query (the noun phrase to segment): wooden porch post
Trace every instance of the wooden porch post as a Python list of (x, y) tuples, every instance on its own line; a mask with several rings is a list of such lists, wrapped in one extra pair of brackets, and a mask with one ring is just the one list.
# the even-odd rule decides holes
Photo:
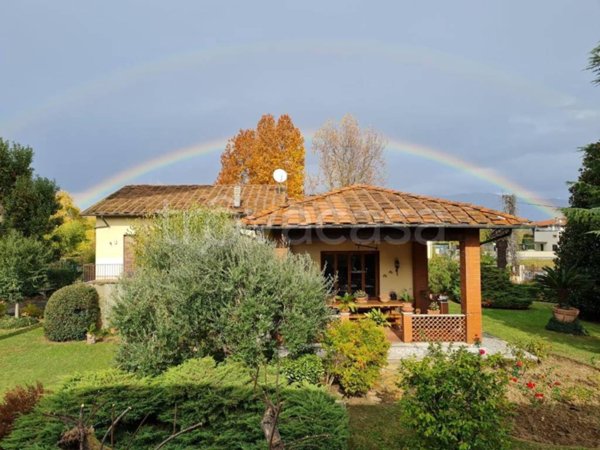
[(426, 313), (429, 305), (429, 300), (425, 298), (423, 294), (428, 292), (428, 268), (427, 245), (424, 243), (412, 241), (412, 269), (413, 295), (415, 299), (415, 307), (420, 308), (421, 312)]
[(467, 343), (473, 343), (477, 340), (482, 338), (482, 320), (481, 297), (480, 253), (480, 241), (478, 229), (470, 229), (465, 231), (463, 236), (460, 240), (460, 271), (461, 293), (461, 305), (463, 314), (465, 314), (466, 326), (466, 339)]

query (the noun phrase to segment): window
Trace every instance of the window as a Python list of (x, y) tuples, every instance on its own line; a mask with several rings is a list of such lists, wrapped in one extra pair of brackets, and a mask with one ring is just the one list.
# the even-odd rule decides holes
[(378, 297), (379, 293), (379, 253), (375, 251), (350, 251), (346, 252), (321, 252), (321, 263), (327, 277), (333, 277), (337, 275), (336, 289), (341, 296), (347, 292), (354, 292), (358, 290), (364, 290), (371, 297)]
[(558, 250), (558, 246), (557, 244), (553, 244), (552, 246), (552, 250), (555, 252), (559, 251)]

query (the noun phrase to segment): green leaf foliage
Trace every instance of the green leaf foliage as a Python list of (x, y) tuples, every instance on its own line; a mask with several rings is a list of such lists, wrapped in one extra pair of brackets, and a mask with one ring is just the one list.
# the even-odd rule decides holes
[(24, 297), (35, 295), (45, 286), (47, 279), (46, 268), (50, 258), (50, 254), (46, 244), (34, 238), (25, 237), (16, 231), (12, 230), (0, 237), (0, 298), (11, 303), (20, 302)]
[(44, 331), (47, 338), (53, 341), (57, 341), (80, 340), (85, 338), (86, 332), (91, 324), (98, 324), (100, 317), (99, 300), (97, 291), (94, 288), (83, 283), (77, 283), (72, 285), (61, 288), (52, 295), (47, 303), (44, 313)]
[(510, 281), (510, 275), (507, 269), (500, 268), (490, 265), (482, 265), (481, 272), (482, 296), (482, 301), (486, 307), (506, 309), (528, 309), (535, 298), (531, 295), (531, 291), (514, 284)]
[(400, 369), (401, 379), (400, 386), (405, 390), (400, 403), (403, 413), (402, 425), (414, 430), (415, 440), (409, 448), (433, 449), (496, 450), (508, 448), (508, 407), (505, 395), (508, 376), (506, 372), (493, 366), (495, 360), (486, 358), (462, 348), (449, 352), (442, 351), (440, 346), (431, 346), (427, 356), (422, 360), (403, 360)]
[(547, 330), (559, 332), (579, 336), (585, 336), (589, 335), (588, 331), (584, 327), (579, 318), (572, 322), (564, 322), (560, 321), (553, 317), (551, 317), (545, 327)]
[(167, 214), (136, 230), (138, 266), (134, 275), (121, 281), (112, 318), (113, 323), (119, 330), (122, 340), (117, 359), (122, 368), (146, 374), (156, 374), (193, 357), (211, 355), (219, 358), (230, 356), (254, 367), (272, 359), (281, 340), (293, 357), (308, 352), (326, 325), (330, 313), (324, 301), (332, 287), (307, 255), (275, 256), (273, 243), (238, 228), (226, 212), (198, 210), (184, 213)]
[(26, 236), (42, 238), (60, 224), (60, 219), (53, 217), (59, 206), (56, 196), (58, 189), (57, 185), (51, 180), (34, 175), (31, 166), (33, 155), (32, 149), (15, 143), (11, 143), (0, 138), (0, 211), (2, 211), (2, 219), (0, 223), (0, 235), (12, 229), (17, 231)]
[(444, 255), (433, 255), (429, 262), (429, 266), (428, 270), (429, 276), (429, 289), (434, 294), (443, 294), (447, 295), (454, 300), (460, 300), (460, 271), (459, 262), (450, 256)]
[(325, 359), (325, 365), (328, 375), (338, 382), (344, 393), (351, 396), (362, 395), (372, 388), (378, 377), (381, 369), (387, 362), (387, 355), (390, 344), (386, 338), (383, 329), (371, 320), (364, 319), (357, 321), (342, 321), (334, 323), (330, 326), (325, 335), (322, 344), (326, 354)]
[[(217, 364), (212, 358), (192, 359), (155, 377), (140, 377), (116, 369), (72, 377), (56, 394), (45, 397), (34, 411), (17, 419), (12, 434), (1, 444), (5, 450), (29, 448), (54, 449), (60, 436), (67, 428), (63, 423), (46, 414), (78, 415), (80, 404), (85, 404), (86, 415), (95, 406), (99, 407), (93, 421), (99, 440), (110, 424), (113, 411), (118, 414), (128, 407), (133, 407), (116, 428), (115, 447), (136, 450), (153, 448), (171, 434), (176, 410), (176, 431), (202, 421), (200, 428), (180, 436), (167, 445), (166, 449), (208, 448), (213, 449), (266, 449), (267, 445), (260, 424), (265, 407), (260, 390), (255, 390), (249, 371), (239, 363), (231, 362)], [(283, 408), (278, 424), (283, 440), (290, 448), (307, 449), (346, 449), (348, 436), (348, 417), (344, 407), (340, 405), (322, 388), (298, 384), (280, 387), (278, 394), (283, 402)], [(262, 387), (275, 395), (273, 368), (269, 368), (268, 382)], [(135, 431), (145, 417), (145, 421), (135, 437)]]
[(318, 355), (312, 354), (305, 354), (307, 355), (302, 355), (297, 358), (288, 357), (283, 359), (281, 362), (281, 372), (286, 378), (290, 382), (308, 383), (316, 385), (322, 383), (324, 375), (324, 367), (322, 359)]
[[(570, 185), (570, 208), (565, 211), (568, 220), (564, 230), (561, 234), (559, 243), (557, 267), (572, 268), (590, 281), (569, 291), (568, 303), (580, 309), (581, 317), (596, 320), (600, 319), (600, 236), (590, 232), (597, 229), (598, 221), (594, 219), (596, 210), (600, 207), (600, 140), (581, 149), (583, 156), (579, 179)], [(581, 214), (583, 209), (589, 210), (589, 214)]]

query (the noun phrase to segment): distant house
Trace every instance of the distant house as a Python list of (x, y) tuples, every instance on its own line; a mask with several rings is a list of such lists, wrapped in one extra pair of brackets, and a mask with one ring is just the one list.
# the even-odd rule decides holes
[(560, 236), (566, 224), (566, 218), (562, 217), (555, 218), (542, 221), (532, 222), (533, 231), (528, 240), (524, 239), (523, 244), (523, 248), (519, 253), (519, 258), (524, 259), (555, 259)]
[[(106, 264), (112, 271), (107, 275), (114, 278), (132, 269), (129, 254), (133, 240), (131, 224), (136, 220), (151, 220), (151, 216), (165, 209), (182, 210), (197, 206), (219, 206), (227, 208), (238, 218), (243, 227), (263, 234), (274, 241), (279, 255), (289, 252), (306, 254), (329, 276), (334, 277), (337, 294), (364, 292), (363, 300), (357, 304), (358, 311), (349, 318), (361, 318), (363, 313), (373, 308), (385, 311), (395, 326), (393, 330), (397, 338), (405, 342), (420, 341), (463, 341), (474, 343), (482, 338), (480, 259), (480, 229), (511, 229), (528, 227), (529, 221), (506, 213), (475, 205), (397, 191), (369, 185), (355, 185), (289, 202), (274, 186), (245, 186), (240, 189), (233, 186), (126, 186), (84, 212), (96, 217), (96, 262), (95, 279), (100, 278), (100, 269)], [(461, 287), (461, 314), (451, 314), (429, 296), (427, 242), (453, 242), (459, 249)]]

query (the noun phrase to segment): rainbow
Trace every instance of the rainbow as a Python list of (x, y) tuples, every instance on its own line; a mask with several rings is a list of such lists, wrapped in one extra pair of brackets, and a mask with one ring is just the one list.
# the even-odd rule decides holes
[(259, 42), (237, 45), (222, 46), (173, 55), (163, 59), (120, 69), (100, 78), (92, 80), (51, 97), (32, 108), (19, 113), (14, 117), (0, 124), (0, 133), (9, 136), (44, 118), (53, 117), (57, 111), (66, 108), (73, 108), (134, 84), (140, 79), (165, 73), (188, 69), (234, 59), (242, 55), (270, 55), (308, 54), (320, 56), (354, 57), (375, 56), (395, 63), (422, 66), (460, 76), (478, 83), (491, 84), (518, 95), (551, 107), (569, 107), (579, 102), (577, 98), (545, 86), (539, 81), (531, 81), (469, 59), (425, 47), (394, 44), (392, 45), (370, 40), (296, 40), (292, 41)]
[[(550, 217), (556, 217), (557, 209), (548, 205), (546, 201), (530, 190), (488, 168), (481, 167), (445, 152), (429, 147), (388, 137), (386, 151), (407, 154), (422, 158), (454, 169), (482, 180), (500, 189), (504, 192), (515, 194), (523, 201), (531, 204)], [(138, 165), (123, 171), (91, 187), (85, 191), (74, 195), (77, 204), (83, 207), (89, 206), (94, 202), (141, 176), (177, 163), (211, 153), (220, 152), (225, 148), (227, 140), (221, 139), (200, 143), (170, 151), (160, 156), (146, 161)], [(314, 133), (305, 133), (309, 141)]]

